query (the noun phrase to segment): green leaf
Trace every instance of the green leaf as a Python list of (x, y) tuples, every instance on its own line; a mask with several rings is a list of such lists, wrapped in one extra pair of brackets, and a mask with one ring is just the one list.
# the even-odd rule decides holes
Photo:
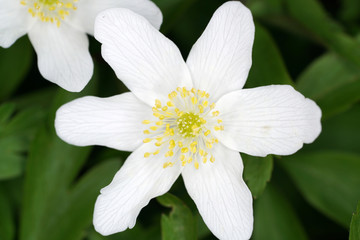
[(244, 179), (247, 185), (251, 191), (254, 198), (258, 197), (262, 194), (265, 189), (266, 185), (270, 180), (273, 168), (273, 159), (271, 154), (264, 158), (260, 157), (255, 157), (247, 155), (242, 153), (241, 155), (244, 163)]
[(254, 87), (266, 85), (277, 84), (287, 84), (294, 85), (287, 71), (281, 56), (278, 50), (276, 45), (270, 35), (260, 24), (256, 24), (256, 28), (254, 45), (253, 50), (253, 62), (246, 85), (246, 87)]
[(254, 219), (255, 220), (254, 227), (253, 239), (256, 240), (289, 240), (287, 239), (296, 240), (304, 240), (308, 239), (303, 227), (294, 210), (292, 206), (289, 202), (280, 191), (271, 184), (270, 183), (262, 195), (259, 199), (255, 201), (255, 205), (254, 210), (255, 210)]
[(0, 189), (0, 239), (3, 240), (10, 240), (14, 239), (15, 234), (15, 230), (14, 217), (12, 211), (11, 205), (9, 200), (10, 200), (7, 196), (6, 192), (1, 188)]
[(82, 148), (69, 145), (59, 139), (56, 135), (53, 129), (42, 128), (34, 140), (30, 149), (26, 172), (23, 201), (23, 208), (22, 213), (20, 239), (27, 240), (41, 240), (43, 229), (57, 217), (53, 212), (58, 210), (54, 203), (57, 202), (65, 201), (65, 194), (68, 186), (75, 178), (90, 152), (90, 148)]
[(12, 94), (12, 93), (18, 86), (25, 77), (32, 64), (32, 57), (33, 53), (31, 45), (29, 41), (25, 36), (17, 41), (14, 45), (7, 49), (0, 48), (0, 73), (2, 81), (1, 80), (0, 97), (0, 101), (3, 100)]
[[(100, 189), (108, 185), (120, 166), (120, 160), (108, 160), (94, 167), (84, 175), (66, 195), (65, 201), (54, 201), (53, 207), (58, 209), (52, 211), (52, 214), (57, 214), (51, 218), (53, 219), (41, 233), (41, 237), (38, 239), (48, 239), (48, 236), (52, 236), (51, 240), (78, 240), (82, 239), (84, 229), (90, 226), (92, 222), (93, 212), (95, 201), (100, 192)], [(65, 222), (64, 219), (68, 219)]]
[(191, 211), (182, 201), (173, 195), (168, 193), (164, 195), (157, 198), (157, 199), (163, 206), (172, 208), (172, 209), (169, 215), (163, 214), (161, 218), (162, 236), (162, 240), (186, 240), (197, 239), (196, 236), (195, 220)]
[(359, 125), (360, 117), (360, 104), (356, 104), (349, 110), (343, 113), (330, 118), (322, 122), (322, 132), (318, 138), (314, 143), (305, 146), (305, 150), (309, 151), (323, 149), (325, 150), (328, 149), (343, 151), (356, 152), (360, 154), (360, 123)]
[(288, 157), (284, 157), (280, 162), (293, 180), (300, 191), (309, 203), (327, 216), (345, 227), (349, 226), (352, 212), (360, 198), (360, 180), (359, 176), (360, 168), (360, 155), (334, 151), (315, 151), (313, 152), (296, 154)]
[(346, 59), (351, 63), (360, 68), (360, 47), (358, 42), (344, 33), (341, 26), (339, 24), (329, 17), (327, 13), (319, 3), (315, 0), (285, 0), (286, 5), (290, 16), (296, 20), (306, 28), (327, 47)]
[(7, 103), (0, 106), (0, 179), (6, 179), (18, 176), (23, 172), (23, 164), (26, 158), (24, 154), (28, 150), (31, 139), (35, 133), (37, 127), (43, 120), (45, 115), (42, 109), (30, 108), (19, 112), (15, 112), (15, 104)]
[(359, 200), (357, 207), (356, 212), (353, 214), (350, 226), (350, 233), (349, 240), (359, 240), (360, 238), (360, 202)]
[(359, 68), (354, 68), (341, 58), (334, 54), (326, 54), (316, 60), (302, 73), (297, 82), (297, 89), (306, 96), (314, 100), (318, 103), (322, 110), (324, 118), (334, 115), (347, 109), (360, 99), (360, 72)]

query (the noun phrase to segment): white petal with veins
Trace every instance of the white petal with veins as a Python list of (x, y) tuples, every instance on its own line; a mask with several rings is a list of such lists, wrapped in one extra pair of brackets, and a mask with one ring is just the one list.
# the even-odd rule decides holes
[(314, 101), (307, 99), (301, 94), (288, 85), (273, 85), (249, 89), (244, 89), (232, 92), (223, 96), (216, 104), (221, 114), (220, 116), (223, 120), (224, 130), (216, 134), (220, 141), (230, 148), (242, 152), (256, 156), (265, 156), (269, 154), (286, 155), (292, 154), (301, 148), (304, 143), (311, 143), (317, 138), (321, 131), (321, 111)]
[(94, 217), (93, 222), (96, 230), (103, 235), (108, 235), (125, 230), (134, 226), (138, 215), (141, 209), (148, 204), (151, 199), (161, 195), (168, 191), (179, 175), (181, 171), (181, 166), (177, 164), (170, 168), (163, 169), (164, 157), (152, 156), (148, 158), (144, 158), (145, 153), (153, 150), (153, 145), (144, 144), (129, 156), (110, 184), (102, 190), (95, 204)]
[(84, 97), (73, 101), (64, 105), (58, 110), (56, 115), (55, 126), (58, 136), (68, 143), (79, 146), (100, 145), (109, 147), (125, 151), (133, 151), (142, 144), (142, 140), (144, 137), (143, 131), (146, 127), (141, 123), (142, 119), (148, 119), (152, 114), (151, 108), (146, 105), (137, 99), (132, 93), (128, 92), (123, 94), (107, 98), (89, 97)]

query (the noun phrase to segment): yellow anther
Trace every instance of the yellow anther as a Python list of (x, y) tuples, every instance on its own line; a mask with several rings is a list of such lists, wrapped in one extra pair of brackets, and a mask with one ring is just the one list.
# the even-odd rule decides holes
[(194, 95), (196, 93), (196, 89), (194, 88), (192, 88), (191, 91)]
[(207, 107), (209, 103), (206, 99), (205, 101), (202, 102), (204, 103), (202, 103), (204, 107)]
[(207, 162), (207, 158), (205, 157), (202, 158), (203, 163), (206, 163)]
[(182, 166), (185, 166), (187, 164), (186, 161), (182, 161)]
[(148, 130), (144, 130), (143, 133), (146, 134), (150, 134), (150, 131)]
[(66, 3), (65, 6), (67, 8), (73, 8), (73, 7), (72, 3)]
[(206, 136), (208, 136), (211, 132), (212, 131), (208, 130), (203, 134)]
[(161, 101), (158, 99), (155, 100), (155, 105), (157, 108), (161, 108)]
[(165, 157), (170, 157), (174, 155), (173, 151), (171, 150), (169, 150), (165, 155)]
[(204, 155), (204, 151), (205, 150), (201, 149), (200, 148), (199, 153), (202, 157)]
[(161, 120), (162, 120), (166, 117), (164, 115), (160, 115), (158, 118)]
[(210, 97), (210, 94), (208, 93), (206, 93), (205, 97), (208, 98)]
[(168, 101), (167, 104), (168, 107), (173, 107), (175, 105), (170, 101)]
[(169, 165), (169, 163), (167, 162), (163, 164), (163, 168), (167, 168)]
[(176, 144), (174, 140), (170, 140), (169, 145), (170, 150), (171, 149), (175, 148)]
[(214, 109), (215, 107), (215, 103), (213, 103), (210, 105), (210, 109)]
[(214, 126), (214, 130), (216, 131), (220, 131), (221, 129), (221, 127), (219, 126)]
[(151, 126), (150, 129), (154, 131), (155, 131), (159, 128), (155, 126)]
[(164, 123), (162, 121), (158, 121), (157, 120), (156, 125), (160, 126)]
[(199, 163), (198, 162), (194, 162), (194, 167), (197, 169), (199, 169)]
[(215, 159), (211, 154), (210, 161), (211, 162), (213, 163), (215, 160)]
[(215, 111), (213, 112), (212, 113), (213, 116), (218, 116), (219, 115), (219, 111)]
[(183, 147), (183, 143), (180, 141), (179, 140), (178, 145), (180, 148)]
[(197, 104), (198, 101), (196, 97), (192, 97), (191, 100), (194, 105)]
[(162, 142), (156, 142), (155, 145), (156, 146), (158, 147), (162, 145)]
[(152, 111), (155, 112), (159, 112), (159, 111), (156, 107), (152, 107)]
[(200, 113), (203, 113), (204, 112), (204, 108), (203, 105), (198, 105), (198, 106)]
[(191, 151), (192, 153), (196, 153), (197, 152), (197, 148), (194, 146), (195, 147), (191, 147)]
[(144, 154), (145, 159), (146, 158), (150, 157), (151, 153), (147, 152), (145, 153)]
[(186, 148), (182, 148), (181, 151), (183, 153), (187, 153), (189, 149), (185, 147)]
[(147, 143), (151, 141), (153, 140), (150, 138), (146, 138), (142, 141), (145, 143)]
[(160, 150), (159, 148), (157, 151), (153, 152), (153, 155), (155, 155), (159, 154)]
[(169, 107), (166, 106), (162, 107), (162, 109), (163, 111), (167, 111), (169, 109), (167, 108)]
[(187, 160), (187, 163), (191, 163), (193, 160), (192, 156), (191, 158), (190, 156)]
[(24, 1), (19, 2), (23, 5), (26, 5), (26, 2)]
[(156, 112), (155, 113), (154, 111), (153, 116), (158, 117), (162, 116), (161, 115), (160, 113)]
[(219, 124), (222, 123), (222, 119), (218, 119), (217, 121)]
[(180, 160), (183, 161), (185, 160), (185, 155), (182, 154), (180, 157)]
[(208, 149), (211, 149), (212, 147), (212, 146), (211, 142), (206, 142), (206, 144), (205, 144)]

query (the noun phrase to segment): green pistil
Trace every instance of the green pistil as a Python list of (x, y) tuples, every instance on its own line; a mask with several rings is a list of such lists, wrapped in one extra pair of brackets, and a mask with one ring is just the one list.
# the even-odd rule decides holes
[(189, 113), (184, 113), (177, 119), (177, 123), (178, 129), (181, 135), (186, 138), (189, 137), (194, 137), (198, 134), (195, 133), (199, 132), (199, 129), (203, 123), (201, 121), (199, 115), (195, 114), (191, 112), (187, 112)]

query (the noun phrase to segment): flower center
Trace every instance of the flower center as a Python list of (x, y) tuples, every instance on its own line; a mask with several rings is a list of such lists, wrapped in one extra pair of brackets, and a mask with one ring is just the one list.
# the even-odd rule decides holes
[(34, 17), (39, 19), (44, 22), (55, 23), (59, 28), (62, 21), (69, 15), (71, 11), (74, 11), (78, 8), (74, 5), (79, 1), (77, 0), (21, 0), (20, 3), (25, 6), (28, 6), (28, 12)]
[(205, 164), (207, 161), (214, 162), (215, 158), (209, 153), (214, 144), (218, 143), (218, 139), (213, 136), (212, 131), (219, 131), (224, 130), (224, 126), (220, 125), (222, 121), (219, 117), (219, 111), (214, 110), (216, 104), (208, 102), (210, 95), (206, 92), (201, 90), (197, 90), (193, 88), (190, 90), (178, 87), (175, 91), (171, 92), (168, 96), (168, 101), (163, 105), (160, 100), (155, 100), (155, 104), (153, 108), (153, 115), (157, 118), (155, 121), (145, 120), (141, 123), (146, 124), (150, 124), (150, 127), (143, 133), (149, 136), (142, 141), (146, 143), (154, 142), (156, 151), (152, 152), (146, 152), (144, 155), (145, 158), (162, 153), (171, 160), (164, 163), (164, 168), (173, 166), (176, 161), (181, 161), (183, 167), (192, 162), (197, 170), (200, 163)]
[(203, 124), (200, 119), (199, 115), (192, 112), (185, 112), (187, 113), (183, 113), (177, 120), (177, 125), (179, 132), (184, 138), (195, 137), (196, 137), (201, 130), (201, 125), (203, 125)]

